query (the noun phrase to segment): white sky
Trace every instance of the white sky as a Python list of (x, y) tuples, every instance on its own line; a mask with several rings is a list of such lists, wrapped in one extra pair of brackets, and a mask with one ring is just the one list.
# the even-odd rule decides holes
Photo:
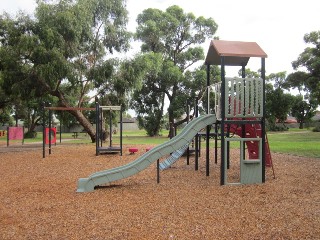
[[(304, 34), (320, 30), (320, 0), (293, 0), (289, 1), (273, 0), (264, 1), (254, 0), (226, 0), (222, 1), (210, 0), (127, 0), (127, 8), (129, 12), (130, 21), (128, 27), (129, 31), (134, 31), (136, 26), (136, 19), (137, 15), (147, 8), (155, 8), (163, 10), (172, 5), (177, 5), (184, 9), (185, 12), (191, 12), (196, 16), (212, 17), (219, 26), (216, 36), (219, 36), (221, 40), (227, 40), (257, 42), (260, 46), (268, 55), (266, 62), (266, 68), (267, 74), (285, 71), (289, 73), (293, 72), (291, 64), (307, 46), (303, 40)], [(20, 10), (32, 13), (36, 5), (35, 0), (0, 0), (0, 12), (6, 11), (12, 14)], [(252, 59), (249, 62), (248, 67), (252, 70), (256, 71), (260, 66), (260, 59)], [(235, 69), (227, 69), (227, 74), (231, 72), (230, 78), (235, 75), (239, 67)], [(206, 55), (210, 42), (209, 38), (203, 46)]]

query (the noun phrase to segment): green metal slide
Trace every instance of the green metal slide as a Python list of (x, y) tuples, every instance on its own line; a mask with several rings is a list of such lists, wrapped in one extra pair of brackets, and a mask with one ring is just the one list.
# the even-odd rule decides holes
[(194, 119), (186, 125), (180, 133), (173, 138), (168, 141), (153, 148), (139, 157), (135, 160), (125, 165), (110, 169), (94, 173), (87, 178), (80, 178), (78, 181), (78, 185), (77, 192), (88, 192), (93, 191), (95, 186), (106, 184), (134, 175), (145, 169), (153, 163), (162, 157), (167, 155), (180, 149), (191, 141), (194, 136), (202, 129), (208, 125), (211, 125), (216, 122), (216, 118), (214, 114), (209, 114)]

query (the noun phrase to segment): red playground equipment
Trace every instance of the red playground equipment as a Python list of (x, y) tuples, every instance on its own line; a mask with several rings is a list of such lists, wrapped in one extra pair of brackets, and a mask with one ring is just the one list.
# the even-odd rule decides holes
[(133, 153), (138, 152), (138, 148), (129, 148), (130, 155), (131, 154), (135, 154)]
[[(244, 127), (244, 134), (246, 138), (261, 138), (262, 136), (261, 125), (256, 123), (257, 124), (245, 124)], [(246, 141), (249, 157), (251, 159), (258, 159), (258, 154), (259, 150), (258, 142), (254, 141)], [(272, 160), (269, 146), (268, 141), (267, 135), (266, 134), (265, 151), (265, 161), (266, 167), (272, 167)], [(243, 130), (240, 125), (235, 124), (231, 124), (230, 127), (230, 133), (232, 134), (236, 134), (241, 137), (243, 136)]]

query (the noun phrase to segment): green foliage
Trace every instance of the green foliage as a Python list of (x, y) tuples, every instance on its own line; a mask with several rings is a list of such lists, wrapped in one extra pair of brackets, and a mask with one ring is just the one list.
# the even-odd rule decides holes
[(308, 34), (305, 34), (304, 39), (305, 43), (310, 45), (300, 54), (297, 60), (292, 63), (293, 69), (297, 70), (305, 68), (307, 72), (303, 71), (298, 71), (289, 75), (287, 80), (289, 87), (296, 88), (302, 90), (307, 91), (311, 98), (316, 99), (319, 106), (320, 100), (320, 31), (315, 31)]
[[(291, 110), (293, 100), (293, 96), (288, 93), (284, 93), (283, 89), (280, 87), (282, 82), (279, 78), (284, 79), (283, 72), (278, 74), (271, 74), (266, 78), (270, 81), (275, 81), (275, 86), (278, 87), (274, 89), (272, 84), (266, 84), (266, 117), (268, 124), (268, 129), (272, 131), (280, 131), (285, 129), (284, 123)], [(283, 124), (283, 128), (276, 125), (276, 121)]]
[[(79, 107), (87, 105), (89, 100), (87, 96), (91, 91), (96, 91), (100, 97), (110, 94), (110, 99), (115, 99), (113, 92), (120, 89), (115, 89), (117, 78), (113, 77), (116, 71), (116, 62), (107, 55), (116, 51), (126, 51), (129, 47), (130, 33), (125, 30), (128, 19), (125, 1), (119, 0), (112, 1), (98, 0), (60, 1), (50, 4), (45, 1), (39, 0), (34, 19), (20, 12), (15, 19), (6, 14), (0, 16), (0, 24), (1, 28), (0, 35), (0, 57), (1, 61), (0, 69), (3, 80), (2, 86), (6, 94), (15, 96), (23, 100), (34, 98), (46, 98), (51, 95), (56, 98), (59, 106), (75, 106)], [(69, 111), (87, 131), (94, 141), (94, 130), (85, 115), (78, 111)]]
[(285, 84), (286, 76), (286, 72), (279, 72), (277, 73), (271, 73), (270, 75), (266, 76), (266, 80), (269, 81), (273, 81), (274, 83), (274, 87), (277, 89), (281, 88), (282, 90)]
[[(245, 71), (245, 76), (248, 78), (257, 78), (261, 77), (261, 72), (259, 69), (256, 73), (256, 71), (252, 71), (250, 68), (246, 68)], [(242, 70), (241, 68), (238, 72), (238, 76), (242, 76)]]
[[(161, 123), (164, 110), (164, 100), (168, 99), (169, 103), (168, 114), (169, 118), (169, 122), (173, 122), (183, 114), (186, 110), (186, 100), (192, 98), (197, 95), (202, 95), (205, 89), (206, 83), (200, 82), (206, 79), (205, 70), (199, 68), (197, 73), (193, 73), (187, 69), (198, 61), (203, 60), (204, 56), (203, 50), (198, 45), (202, 43), (208, 38), (212, 38), (217, 29), (217, 25), (212, 18), (196, 17), (191, 13), (186, 13), (178, 6), (171, 6), (164, 11), (150, 8), (145, 10), (138, 16), (137, 20), (138, 26), (136, 32), (135, 37), (142, 42), (141, 50), (145, 55), (145, 57), (139, 55), (133, 68), (139, 68), (134, 72), (139, 72), (141, 79), (141, 88), (134, 93), (132, 105), (141, 118), (144, 122), (143, 126), (151, 126), (158, 131)], [(154, 116), (149, 119), (152, 123), (146, 124), (148, 114)], [(160, 124), (155, 128), (153, 124)], [(143, 63), (138, 65), (142, 58)], [(204, 77), (200, 80), (199, 76)], [(181, 124), (178, 121), (177, 125)]]
[(2, 126), (6, 124), (11, 125), (13, 124), (13, 120), (11, 116), (10, 115), (9, 111), (4, 109), (1, 109), (0, 112), (0, 125), (2, 125)]
[(32, 132), (28, 132), (24, 134), (24, 138), (28, 139), (29, 138), (36, 138), (37, 136), (37, 132), (33, 131)]
[(273, 125), (269, 124), (271, 125), (267, 125), (267, 130), (271, 131), (278, 132), (288, 131), (289, 129), (286, 125), (282, 124), (284, 125)]
[(320, 132), (320, 124), (318, 125), (315, 127), (314, 127), (312, 131), (315, 132)]
[(294, 116), (296, 118), (300, 125), (299, 128), (302, 129), (304, 128), (303, 124), (309, 121), (311, 121), (311, 118), (315, 115), (316, 111), (316, 108), (318, 104), (313, 101), (309, 102), (305, 101), (301, 95), (299, 95), (294, 97), (292, 107), (292, 116)]
[[(133, 97), (131, 102), (131, 106), (135, 109), (138, 114), (138, 119), (140, 127), (144, 128), (150, 136), (154, 136), (158, 135), (162, 127), (161, 124), (164, 105), (164, 95), (161, 89), (161, 82), (167, 78), (162, 75), (168, 73), (166, 70), (167, 67), (160, 54), (154, 53), (150, 53), (148, 54), (142, 55), (136, 58), (134, 62), (135, 72), (139, 72), (144, 78), (140, 90), (134, 92)], [(171, 74), (180, 73), (172, 69)], [(144, 66), (140, 68), (138, 66)]]

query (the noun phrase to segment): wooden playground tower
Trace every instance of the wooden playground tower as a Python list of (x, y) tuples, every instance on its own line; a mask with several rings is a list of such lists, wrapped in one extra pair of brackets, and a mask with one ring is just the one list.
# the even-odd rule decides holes
[[(265, 59), (267, 55), (256, 42), (227, 41), (219, 40), (212, 40), (205, 60), (205, 65), (207, 65), (207, 96), (209, 99), (210, 77), (210, 65), (221, 65), (221, 82), (215, 85), (215, 113), (217, 118), (217, 122), (215, 130), (215, 143), (219, 135), (221, 143), (220, 155), (221, 159), (220, 172), (220, 185), (230, 184), (227, 181), (227, 168), (229, 168), (230, 141), (240, 141), (240, 183), (244, 184), (265, 182), (265, 167), (272, 165), (269, 147), (266, 141), (265, 124)], [(246, 78), (245, 73), (245, 68), (251, 56), (261, 58), (261, 78)], [(242, 72), (242, 78), (228, 78), (224, 75), (226, 66), (241, 66)], [(207, 125), (207, 139), (206, 143), (207, 153), (206, 159), (209, 164), (209, 141), (210, 127)], [(238, 134), (241, 138), (230, 138), (230, 132)], [(245, 153), (245, 145), (248, 149), (248, 157)], [(217, 158), (217, 148), (215, 148), (215, 158)], [(210, 112), (208, 103), (207, 110), (207, 114)], [(255, 132), (254, 138), (252, 133), (253, 129)], [(209, 170), (207, 166), (207, 176)], [(219, 124), (220, 130), (217, 129)]]

